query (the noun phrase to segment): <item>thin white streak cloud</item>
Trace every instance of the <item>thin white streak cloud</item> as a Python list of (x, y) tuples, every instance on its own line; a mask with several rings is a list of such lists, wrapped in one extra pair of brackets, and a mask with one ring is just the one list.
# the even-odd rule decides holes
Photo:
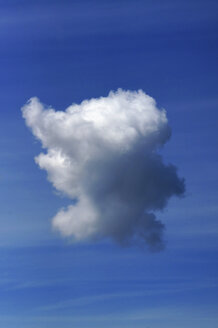
[(149, 296), (162, 295), (166, 294), (168, 296), (175, 293), (183, 293), (189, 291), (196, 291), (204, 289), (211, 289), (218, 288), (218, 284), (209, 282), (207, 283), (196, 283), (192, 281), (188, 283), (172, 283), (166, 284), (146, 285), (146, 284), (138, 286), (138, 290), (121, 292), (99, 294), (81, 297), (66, 300), (53, 304), (41, 307), (35, 310), (44, 311), (54, 311), (64, 309), (68, 309), (78, 307), (82, 307), (93, 304), (98, 304), (114, 301), (126, 300), (145, 298), (143, 297)]
[(16, 29), (18, 36), (23, 36), (21, 32), (24, 31), (26, 35), (42, 38), (55, 35), (56, 39), (61, 36), (67, 37), (76, 36), (84, 36), (92, 34), (99, 35), (104, 35), (116, 33), (127, 34), (130, 32), (135, 33), (143, 32), (152, 30), (161, 33), (167, 30), (180, 27), (182, 29), (199, 28), (203, 25), (208, 26), (216, 24), (217, 18), (216, 12), (217, 6), (211, 0), (209, 3), (199, 2), (196, 7), (196, 1), (182, 2), (168, 1), (159, 1), (145, 6), (144, 1), (137, 1), (137, 5), (131, 1), (126, 1), (125, 4), (121, 1), (113, 1), (107, 2), (93, 1), (90, 6), (90, 1), (78, 2), (71, 2), (67, 1), (57, 2), (51, 5), (45, 2), (34, 2), (26, 1), (26, 5), (20, 8), (19, 4), (2, 8), (0, 15), (0, 23), (1, 29), (0, 34), (5, 34)]

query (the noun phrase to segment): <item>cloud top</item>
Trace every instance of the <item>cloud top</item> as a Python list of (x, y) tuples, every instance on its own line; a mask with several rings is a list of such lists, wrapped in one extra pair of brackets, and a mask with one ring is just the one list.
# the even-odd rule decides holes
[(56, 111), (51, 108), (47, 108), (36, 98), (31, 98), (22, 110), (27, 126), (30, 127), (35, 137), (41, 141), (43, 147), (46, 151), (38, 155), (35, 159), (40, 168), (46, 170), (50, 181), (56, 189), (72, 199), (72, 205), (59, 211), (53, 219), (53, 227), (61, 232), (65, 236), (73, 237), (74, 241), (87, 240), (98, 240), (104, 238), (110, 238), (121, 244), (126, 245), (134, 242), (147, 245), (151, 250), (161, 249), (163, 245), (163, 232), (164, 226), (155, 216), (155, 211), (164, 209), (169, 198), (174, 195), (178, 196), (184, 194), (184, 181), (178, 177), (175, 166), (164, 164), (161, 157), (158, 153), (158, 149), (162, 147), (170, 137), (170, 130), (165, 111), (157, 109), (155, 101), (141, 90), (137, 91), (125, 91), (120, 89), (116, 92), (110, 92), (108, 96), (95, 99), (85, 100), (80, 104), (73, 104), (64, 111)]

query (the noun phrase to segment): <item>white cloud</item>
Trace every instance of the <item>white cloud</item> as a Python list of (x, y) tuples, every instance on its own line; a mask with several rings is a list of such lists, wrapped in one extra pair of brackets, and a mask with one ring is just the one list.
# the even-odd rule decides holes
[(110, 238), (122, 244), (133, 242), (145, 243), (152, 249), (157, 249), (163, 246), (162, 236), (164, 225), (157, 220), (153, 212), (164, 208), (170, 196), (184, 194), (184, 181), (178, 178), (175, 167), (171, 165), (165, 165), (157, 151), (169, 139), (170, 131), (165, 111), (157, 108), (154, 99), (150, 97), (140, 90), (136, 92), (126, 91), (120, 89), (116, 92), (110, 92), (108, 96), (84, 101), (80, 104), (73, 104), (64, 111), (56, 111), (51, 108), (45, 108), (37, 98), (31, 98), (27, 104), (22, 108), (23, 116), (35, 136), (41, 141), (42, 145), (47, 151), (36, 157), (36, 161), (41, 168), (47, 170), (48, 178), (56, 189), (62, 192), (73, 200), (73, 204), (65, 209), (61, 209), (53, 219), (53, 226), (65, 236), (71, 236), (76, 240)]

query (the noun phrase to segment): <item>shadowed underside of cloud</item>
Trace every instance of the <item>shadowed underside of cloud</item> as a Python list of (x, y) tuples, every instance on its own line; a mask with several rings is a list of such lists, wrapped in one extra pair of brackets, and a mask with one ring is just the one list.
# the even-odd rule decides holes
[(108, 96), (84, 101), (80, 104), (73, 104), (64, 111), (56, 111), (51, 108), (47, 108), (36, 98), (31, 98), (27, 104), (22, 108), (23, 116), (36, 138), (40, 140), (46, 152), (40, 154), (35, 159), (39, 166), (47, 171), (49, 180), (57, 190), (63, 193), (72, 199), (72, 205), (59, 211), (53, 219), (53, 227), (61, 232), (63, 236), (73, 237), (74, 241), (87, 240), (98, 240), (104, 238), (110, 238), (123, 245), (134, 243), (145, 245), (152, 250), (158, 250), (163, 248), (163, 235), (164, 225), (155, 216), (155, 211), (164, 209), (169, 198), (174, 195), (181, 196), (184, 192), (184, 180), (178, 177), (175, 166), (163, 164), (162, 158), (158, 153), (158, 149), (164, 145), (171, 135), (165, 111), (158, 109), (154, 100), (142, 91), (135, 92), (119, 90), (115, 92), (110, 92)]

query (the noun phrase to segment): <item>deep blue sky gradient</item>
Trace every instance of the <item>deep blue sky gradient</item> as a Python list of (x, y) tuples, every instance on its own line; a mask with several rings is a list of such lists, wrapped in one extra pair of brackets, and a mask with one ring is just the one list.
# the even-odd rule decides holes
[[(1, 142), (0, 163), (0, 325), (5, 328), (103, 327), (170, 328), (215, 328), (218, 324), (218, 260), (217, 256), (218, 244), (217, 138), (218, 104), (217, 81), (218, 36), (217, 1), (207, 0), (142, 1), (138, 0), (114, 1), (57, 1), (10, 0), (1, 2), (0, 21), (0, 81), (1, 85), (0, 98), (1, 117), (0, 126)], [(157, 254), (150, 254), (145, 250), (134, 248), (121, 249), (109, 243), (70, 245), (51, 230), (50, 220), (59, 208), (68, 204), (69, 200), (58, 196), (47, 181), (45, 172), (39, 170), (33, 159), (40, 151), (40, 145), (26, 128), (20, 109), (31, 96), (38, 96), (43, 103), (63, 110), (73, 102), (79, 102), (87, 98), (104, 96), (120, 87), (133, 90), (142, 89), (156, 99), (159, 107), (166, 109), (173, 136), (162, 152), (166, 161), (178, 165), (180, 175), (186, 178), (186, 195), (184, 199), (172, 199), (167, 209), (157, 215), (166, 225), (165, 238), (167, 242), (166, 250)]]

